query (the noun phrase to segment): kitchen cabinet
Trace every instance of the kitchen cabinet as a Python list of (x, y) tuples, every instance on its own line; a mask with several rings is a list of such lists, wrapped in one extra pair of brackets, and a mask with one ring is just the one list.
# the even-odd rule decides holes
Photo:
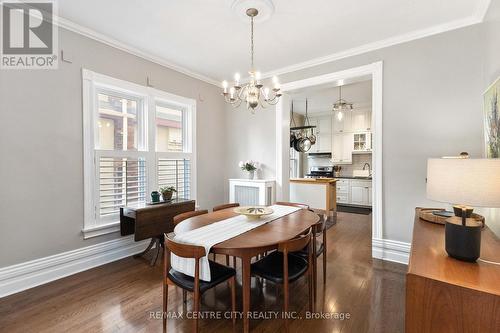
[[(333, 133), (337, 134), (342, 133), (351, 132), (351, 119), (352, 115), (351, 112), (343, 112), (335, 111), (332, 116), (333, 122)], [(340, 118), (339, 114), (343, 114)]]
[(353, 138), (353, 133), (343, 133), (341, 134), (334, 134), (332, 142), (332, 160), (334, 164), (352, 164)]
[(309, 153), (331, 153), (332, 151), (332, 144), (331, 133), (316, 133), (316, 142), (313, 146), (312, 144), (310, 151), (309, 149)]
[(350, 196), (350, 180), (348, 179), (337, 179), (336, 187), (337, 203), (340, 204), (349, 204), (350, 200), (349, 198)]
[(309, 120), (310, 125), (316, 126), (315, 133), (316, 138), (316, 142), (311, 148), (309, 152), (316, 153), (331, 153), (332, 149), (332, 116), (321, 116), (319, 117), (310, 117)]
[(350, 204), (357, 205), (367, 206), (371, 206), (371, 194), (372, 184), (370, 180), (351, 180), (350, 189), (350, 193), (351, 197), (350, 200)]
[(327, 133), (327, 134), (322, 133), (318, 135), (319, 139), (319, 144), (317, 141), (317, 148), (319, 153), (331, 153), (332, 149), (332, 146), (331, 133)]
[(312, 126), (316, 126), (316, 133), (323, 134), (328, 134), (332, 132), (332, 117), (330, 116), (322, 116), (318, 117), (311, 117), (310, 119), (310, 123)]
[(366, 109), (354, 109), (351, 114), (351, 128), (350, 128), (352, 132), (360, 132), (371, 131), (371, 111)]
[(352, 148), (353, 152), (371, 152), (371, 136), (372, 138), (371, 132), (365, 132), (361, 133), (354, 133), (353, 136), (353, 144)]

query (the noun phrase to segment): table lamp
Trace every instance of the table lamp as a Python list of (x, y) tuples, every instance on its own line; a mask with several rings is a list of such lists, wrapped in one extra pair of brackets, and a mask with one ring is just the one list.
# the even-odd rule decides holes
[(470, 217), (473, 210), (472, 206), (493, 208), (500, 207), (500, 159), (473, 159), (459, 157), (455, 158), (429, 159), (427, 166), (427, 199), (453, 204), (455, 217), (447, 219), (445, 225), (445, 248), (449, 256), (461, 260), (475, 262), (480, 254), (481, 232), (482, 225)]

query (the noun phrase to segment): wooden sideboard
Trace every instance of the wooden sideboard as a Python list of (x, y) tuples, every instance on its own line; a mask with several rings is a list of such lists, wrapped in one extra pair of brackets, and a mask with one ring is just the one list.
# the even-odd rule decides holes
[[(414, 223), (413, 238), (406, 282), (406, 305), (405, 324), (407, 333), (422, 333), (431, 332), (442, 333), (451, 332), (455, 333), (466, 332), (500, 332), (500, 266), (484, 262), (470, 263), (457, 260), (447, 256), (444, 245), (444, 226), (419, 219), (417, 210)], [(500, 241), (487, 226), (482, 232), (481, 258), (489, 261), (500, 262)]]

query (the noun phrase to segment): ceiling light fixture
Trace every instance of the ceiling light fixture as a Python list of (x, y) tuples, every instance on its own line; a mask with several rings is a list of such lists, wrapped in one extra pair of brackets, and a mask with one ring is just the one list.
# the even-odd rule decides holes
[(264, 104), (271, 105), (276, 105), (278, 102), (281, 95), (280, 86), (279, 82), (276, 76), (273, 77), (273, 88), (264, 87), (261, 81), (261, 72), (255, 71), (254, 62), (254, 19), (258, 14), (258, 10), (254, 8), (250, 8), (246, 10), (247, 17), (248, 15), (251, 20), (251, 58), (250, 79), (248, 83), (241, 85), (240, 82), (240, 74), (236, 73), (234, 76), (234, 84), (228, 89), (229, 85), (227, 81), (222, 82), (224, 100), (235, 107), (239, 107), (242, 102), (245, 102), (248, 108), (254, 113), (257, 106), (260, 105), (264, 108)]
[(353, 103), (350, 103), (343, 99), (342, 98), (342, 86), (339, 86), (339, 99), (333, 104), (333, 108), (332, 111), (334, 112), (338, 112), (337, 115), (338, 120), (341, 121), (343, 117), (343, 112), (350, 111), (354, 110), (353, 109)]

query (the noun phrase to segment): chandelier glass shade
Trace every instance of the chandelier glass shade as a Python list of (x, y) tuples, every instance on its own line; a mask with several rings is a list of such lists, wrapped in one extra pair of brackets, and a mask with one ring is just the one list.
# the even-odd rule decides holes
[(342, 86), (339, 86), (339, 98), (333, 105), (332, 111), (337, 113), (337, 117), (339, 121), (342, 120), (343, 116), (343, 112), (352, 111), (353, 109), (353, 103), (350, 103), (343, 99), (342, 98)]
[(272, 78), (273, 88), (265, 87), (261, 82), (261, 76), (260, 72), (256, 71), (254, 67), (254, 17), (258, 15), (258, 10), (254, 8), (249, 8), (246, 12), (247, 16), (249, 16), (251, 21), (251, 68), (249, 72), (249, 83), (241, 84), (240, 80), (241, 78), (239, 73), (234, 74), (234, 84), (230, 87), (227, 81), (222, 81), (222, 86), (223, 90), (222, 94), (226, 102), (237, 108), (244, 102), (249, 110), (250, 109), (253, 113), (259, 105), (263, 107), (266, 105), (276, 105), (281, 97), (280, 85), (276, 76)]

